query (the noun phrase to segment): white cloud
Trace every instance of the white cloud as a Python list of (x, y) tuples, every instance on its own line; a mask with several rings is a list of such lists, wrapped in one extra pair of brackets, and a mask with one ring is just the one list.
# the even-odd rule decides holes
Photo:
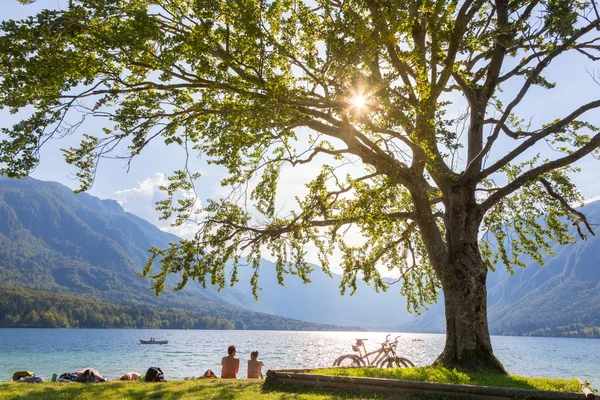
[[(192, 222), (187, 223), (177, 227), (171, 227), (174, 217), (167, 221), (163, 220), (159, 220), (160, 214), (156, 210), (156, 202), (165, 199), (165, 193), (158, 188), (168, 184), (168, 180), (165, 174), (161, 173), (156, 173), (155, 175), (137, 183), (139, 184), (135, 187), (115, 192), (112, 197), (127, 211), (156, 225), (162, 230), (169, 232), (184, 238), (191, 238), (196, 232), (196, 224)], [(184, 198), (190, 198), (196, 195), (190, 192), (178, 191), (175, 197)], [(196, 198), (195, 210), (200, 207), (200, 200)]]
[(585, 199), (584, 202), (586, 204), (591, 203), (596, 201), (600, 201), (600, 195), (590, 198)]

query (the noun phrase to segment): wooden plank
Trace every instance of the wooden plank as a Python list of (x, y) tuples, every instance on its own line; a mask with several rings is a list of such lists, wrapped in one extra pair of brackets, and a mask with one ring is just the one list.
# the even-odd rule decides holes
[(276, 370), (275, 372), (290, 373), (305, 373), (320, 369), (328, 368), (330, 367), (320, 367), (318, 368), (293, 368)]
[(349, 385), (343, 382), (334, 382), (312, 381), (305, 380), (303, 381), (299, 381), (292, 378), (277, 378), (277, 384), (285, 384), (301, 386), (306, 386), (324, 388), (347, 390), (354, 390), (358, 389), (368, 391), (373, 391), (400, 394), (404, 393), (408, 395), (425, 393), (431, 395), (436, 395), (444, 398), (444, 396), (452, 396), (457, 399), (482, 400), (515, 400), (511, 397), (502, 397), (494, 396), (492, 397), (484, 395), (457, 393), (439, 392), (431, 390), (425, 391), (418, 389), (404, 389), (386, 386), (368, 385), (355, 384)]
[(288, 368), (276, 370), (274, 370), (275, 372), (298, 373), (302, 373), (311, 372), (317, 370), (328, 369), (332, 368), (339, 369), (350, 369), (363, 368), (365, 367), (355, 366), (345, 366), (333, 367), (329, 366), (331, 367), (326, 367), (304, 368)]
[(582, 391), (586, 397), (586, 399), (591, 400), (595, 399), (596, 396), (595, 395), (591, 390), (582, 380), (578, 378), (582, 388)]
[(450, 393), (475, 394), (485, 396), (506, 397), (510, 398), (523, 397), (534, 399), (563, 400), (582, 400), (588, 398), (582, 393), (572, 393), (548, 391), (544, 391), (529, 389), (506, 388), (482, 386), (453, 384), (420, 382), (414, 381), (405, 381), (393, 379), (334, 376), (273, 371), (272, 376), (277, 382), (281, 379), (292, 380), (302, 384), (301, 382), (320, 382), (318, 383), (331, 382), (340, 383), (348, 388), (359, 386), (385, 387), (423, 391), (432, 391)]

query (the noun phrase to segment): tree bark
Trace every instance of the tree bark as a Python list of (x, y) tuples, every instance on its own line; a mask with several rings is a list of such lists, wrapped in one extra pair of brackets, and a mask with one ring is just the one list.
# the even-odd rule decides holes
[(446, 211), (446, 238), (447, 258), (444, 265), (439, 265), (436, 270), (441, 282), (444, 296), (446, 320), (446, 342), (444, 350), (433, 364), (472, 370), (483, 370), (505, 374), (504, 368), (493, 354), (488, 327), (487, 312), (487, 292), (486, 288), (487, 268), (479, 252), (478, 239), (478, 232), (483, 213), (475, 200), (474, 188), (454, 187), (445, 199)]
[(451, 264), (446, 267), (441, 280), (444, 295), (446, 319), (446, 342), (444, 350), (433, 364), (448, 367), (457, 367), (469, 370), (482, 370), (504, 374), (506, 373), (502, 365), (493, 354), (488, 327), (487, 312), (487, 292), (486, 287), (487, 267), (480, 256), (477, 243), (462, 243), (453, 253)]

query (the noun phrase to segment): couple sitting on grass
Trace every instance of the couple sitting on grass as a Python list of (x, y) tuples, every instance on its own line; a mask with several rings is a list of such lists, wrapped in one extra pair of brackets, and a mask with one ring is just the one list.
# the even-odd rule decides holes
[[(222, 369), (221, 378), (231, 378), (235, 379), (239, 370), (239, 366), (240, 362), (239, 358), (236, 358), (236, 349), (235, 345), (230, 345), (228, 348), (228, 356), (222, 358)], [(258, 351), (251, 351), (251, 358), (248, 362), (248, 372), (247, 379), (262, 379), (263, 377), (261, 370), (264, 364), (258, 360)]]

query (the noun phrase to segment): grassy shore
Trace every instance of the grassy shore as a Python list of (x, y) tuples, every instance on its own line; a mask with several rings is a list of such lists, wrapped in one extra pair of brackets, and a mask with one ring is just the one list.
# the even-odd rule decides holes
[[(236, 380), (208, 380), (172, 381), (161, 383), (129, 382), (115, 381), (103, 384), (56, 383), (31, 384), (0, 383), (0, 400), (48, 400), (79, 399), (83, 400), (126, 399), (136, 400), (149, 399), (173, 400), (178, 399), (254, 400), (370, 400), (395, 399), (399, 400), (414, 399), (457, 399), (451, 396), (396, 395), (358, 391), (347, 392), (336, 390), (325, 390), (294, 386), (271, 388), (265, 386), (263, 381), (242, 379)], [(580, 392), (580, 387), (576, 379), (571, 380), (540, 378), (528, 378), (516, 376), (502, 376), (463, 372), (441, 368), (425, 367), (406, 369), (379, 369), (371, 368), (349, 369), (326, 369), (314, 371), (320, 374), (386, 378), (445, 383), (455, 383), (559, 391)]]
[(346, 392), (327, 390), (321, 390), (291, 386), (284, 389), (270, 389), (263, 386), (264, 381), (250, 380), (219, 380), (172, 381), (159, 383), (129, 382), (111, 382), (103, 384), (55, 383), (30, 384), (20, 383), (0, 383), (0, 400), (63, 400), (67, 399), (88, 400), (174, 400), (178, 399), (187, 400), (209, 399), (214, 400), (385, 400), (390, 399), (394, 400), (419, 399), (419, 397), (393, 396), (360, 391)]
[(332, 368), (313, 370), (313, 374), (348, 376), (382, 378), (426, 382), (461, 384), (529, 389), (568, 392), (581, 392), (581, 386), (576, 378), (570, 379), (531, 378), (512, 375), (505, 376), (493, 374), (467, 372), (439, 367), (429, 367), (388, 369), (370, 368)]

